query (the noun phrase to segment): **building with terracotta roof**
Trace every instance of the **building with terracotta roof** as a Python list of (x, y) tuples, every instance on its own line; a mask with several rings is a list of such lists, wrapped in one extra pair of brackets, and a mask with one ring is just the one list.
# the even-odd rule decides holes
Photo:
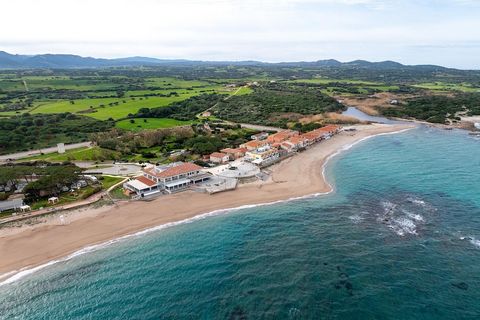
[(177, 162), (167, 165), (157, 166), (153, 166), (143, 169), (143, 176), (138, 177), (125, 183), (124, 188), (129, 191), (143, 197), (164, 191), (170, 193), (183, 190), (194, 184), (209, 180), (210, 175), (202, 171), (202, 167), (192, 163), (188, 163)]
[(247, 149), (245, 148), (224, 148), (226, 149), (222, 149), (221, 152), (226, 154), (229, 156), (230, 160), (235, 160), (240, 158), (244, 156), (247, 151)]
[(220, 152), (215, 152), (211, 154), (210, 153), (209, 161), (213, 163), (222, 164), (227, 162), (230, 160), (230, 156), (228, 154)]
[(259, 141), (261, 140), (251, 140), (253, 141), (249, 141), (241, 145), (240, 147), (243, 148), (247, 149), (248, 151), (255, 150), (268, 144), (269, 143), (265, 140)]
[(272, 143), (280, 143), (287, 140), (292, 137), (294, 136), (298, 136), (299, 134), (299, 132), (298, 131), (290, 130), (284, 130), (271, 135), (266, 138), (267, 142)]

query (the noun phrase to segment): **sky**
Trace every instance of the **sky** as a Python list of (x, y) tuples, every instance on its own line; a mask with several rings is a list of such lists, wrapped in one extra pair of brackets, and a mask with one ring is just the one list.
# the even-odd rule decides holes
[(1, 2), (2, 17), (0, 21), (0, 50), (18, 54), (65, 53), (107, 58), (138, 56), (203, 60), (255, 60), (272, 62), (287, 61), (312, 61), (331, 58), (343, 61), (362, 59), (373, 61), (392, 60), (407, 64), (433, 64), (466, 69), (480, 69), (480, 0), (119, 0), (10, 0)]

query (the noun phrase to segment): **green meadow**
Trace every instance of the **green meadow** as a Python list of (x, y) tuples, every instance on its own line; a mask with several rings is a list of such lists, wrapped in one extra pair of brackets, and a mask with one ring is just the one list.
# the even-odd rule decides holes
[(130, 114), (135, 114), (140, 108), (149, 108), (165, 106), (173, 102), (184, 100), (197, 94), (194, 92), (189, 93), (184, 93), (177, 96), (165, 97), (157, 97), (117, 98), (84, 99), (78, 100), (73, 100), (73, 104), (69, 101), (61, 101), (43, 102), (31, 111), (32, 114), (41, 113), (59, 113), (66, 112), (77, 113), (100, 120), (106, 120), (110, 118), (117, 119), (125, 118)]
[[(8, 110), (0, 111), (0, 117), (8, 117), (27, 112), (34, 114), (47, 114), (69, 112), (79, 114), (101, 120), (126, 118), (130, 114), (135, 114), (140, 108), (152, 108), (166, 106), (174, 102), (181, 101), (200, 94), (216, 92), (230, 94), (235, 92), (216, 82), (205, 80), (184, 80), (170, 77), (148, 78), (131, 78), (119, 76), (100, 77), (94, 76), (77, 77), (61, 76), (25, 76), (5, 75), (0, 81), (0, 97), (6, 97), (6, 93), (28, 94), (34, 96), (33, 105), (19, 110)], [(2, 103), (0, 100), (0, 109), (21, 100), (15, 99)], [(248, 88), (242, 88), (238, 94), (245, 94), (250, 92)], [(54, 98), (59, 94), (62, 98)]]
[(430, 90), (443, 91), (451, 91), (472, 92), (480, 92), (480, 87), (474, 86), (472, 84), (466, 83), (455, 83), (435, 82), (429, 82), (425, 83), (422, 83), (414, 85), (413, 86), (413, 87)]
[(165, 118), (137, 118), (133, 119), (128, 119), (119, 121), (116, 123), (116, 127), (126, 130), (133, 131), (137, 131), (153, 129), (165, 128), (169, 128), (178, 126), (189, 125), (193, 123), (189, 121), (181, 121), (173, 119)]

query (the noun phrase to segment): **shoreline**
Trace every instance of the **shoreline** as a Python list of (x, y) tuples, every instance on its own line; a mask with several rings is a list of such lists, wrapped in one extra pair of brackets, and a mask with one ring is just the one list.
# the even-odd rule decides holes
[[(272, 175), (267, 181), (240, 185), (238, 189), (213, 195), (200, 194), (190, 191), (160, 197), (148, 202), (133, 202), (123, 203), (118, 206), (85, 209), (67, 214), (66, 224), (60, 225), (57, 217), (53, 216), (35, 225), (0, 229), (0, 286), (13, 282), (46, 267), (110, 245), (120, 241), (177, 225), (252, 207), (269, 205), (325, 195), (334, 192), (334, 187), (327, 182), (325, 175), (326, 167), (331, 159), (359, 143), (375, 136), (400, 133), (415, 127), (410, 125), (361, 125), (356, 132), (344, 132), (307, 150), (281, 162), (271, 167)], [(62, 239), (62, 243), (54, 243), (57, 239)]]

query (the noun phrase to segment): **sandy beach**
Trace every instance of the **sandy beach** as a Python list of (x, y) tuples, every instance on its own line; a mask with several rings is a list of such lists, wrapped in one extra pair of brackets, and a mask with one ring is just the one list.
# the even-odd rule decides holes
[(203, 213), (246, 205), (268, 203), (313, 194), (330, 192), (332, 188), (323, 176), (323, 167), (328, 158), (356, 142), (371, 136), (404, 130), (413, 127), (408, 125), (376, 125), (357, 126), (358, 130), (353, 132), (343, 132), (329, 140), (321, 142), (306, 151), (285, 160), (271, 167), (271, 178), (267, 181), (241, 185), (237, 190), (210, 195), (189, 191), (160, 197), (152, 201), (123, 202), (116, 206), (84, 209), (64, 214), (64, 220), (62, 224), (58, 215), (41, 219), (40, 223), (0, 229), (0, 282), (4, 280), (1, 275), (40, 265), (52, 260), (61, 258), (89, 245), (102, 243), (112, 239), (164, 224), (187, 219)]

